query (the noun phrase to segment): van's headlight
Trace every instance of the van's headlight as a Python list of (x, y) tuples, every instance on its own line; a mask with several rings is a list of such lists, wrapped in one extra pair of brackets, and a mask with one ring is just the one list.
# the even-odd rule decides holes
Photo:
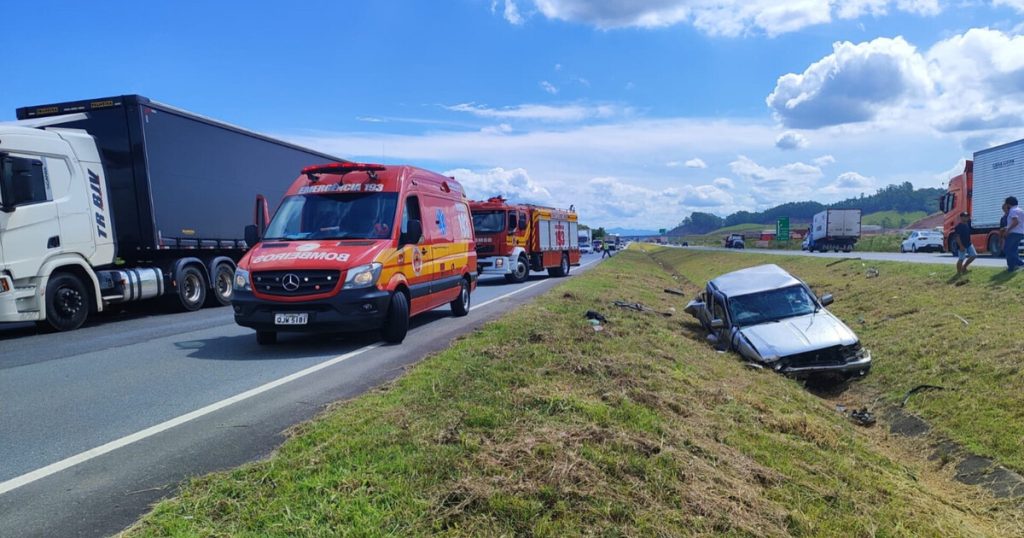
[(368, 287), (376, 284), (382, 269), (382, 264), (377, 262), (363, 265), (352, 268), (347, 271), (343, 289), (355, 289)]
[(250, 275), (248, 271), (240, 268), (236, 268), (233, 283), (233, 289), (243, 291), (251, 291), (250, 279)]

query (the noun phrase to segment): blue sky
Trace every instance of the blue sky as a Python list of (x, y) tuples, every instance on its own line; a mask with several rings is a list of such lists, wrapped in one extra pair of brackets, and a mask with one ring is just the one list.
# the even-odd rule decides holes
[(558, 205), (576, 204), (584, 221), (594, 225), (652, 228), (670, 227), (694, 210), (718, 213), (758, 209), (786, 201), (812, 199), (825, 202), (871, 192), (884, 184), (909, 180), (920, 186), (939, 186), (962, 159), (991, 144), (1024, 138), (1024, 0), (963, 1), (917, 0), (489, 0), (381, 1), (367, 2), (270, 2), (80, 3), (39, 1), (5, 6), (6, 27), (0, 37), (8, 71), (0, 97), (0, 121), (13, 119), (15, 107), (127, 93), (134, 93), (349, 158), (413, 164), (456, 175), (475, 197), (500, 193), (515, 199)]

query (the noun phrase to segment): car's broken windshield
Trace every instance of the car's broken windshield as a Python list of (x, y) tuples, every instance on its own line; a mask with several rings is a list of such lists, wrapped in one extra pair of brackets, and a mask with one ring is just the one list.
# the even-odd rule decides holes
[(817, 303), (804, 287), (799, 285), (729, 298), (728, 307), (733, 324), (739, 326), (746, 326), (759, 324), (812, 313), (817, 310)]
[(391, 237), (391, 227), (394, 221), (397, 198), (397, 193), (347, 193), (343, 194), (312, 194), (291, 196), (285, 199), (266, 232), (266, 239), (281, 240), (353, 239), (385, 239)]

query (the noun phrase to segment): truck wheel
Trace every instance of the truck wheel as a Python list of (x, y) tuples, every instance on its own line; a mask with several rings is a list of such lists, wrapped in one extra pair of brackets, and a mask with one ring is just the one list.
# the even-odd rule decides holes
[(392, 294), (390, 301), (385, 323), (381, 330), (382, 335), (385, 342), (395, 344), (401, 343), (404, 339), (408, 331), (409, 323), (409, 305), (405, 294), (400, 291), (397, 291)]
[(277, 343), (277, 339), (278, 333), (273, 331), (256, 331), (256, 338), (258, 345), (273, 345)]
[(450, 304), (453, 314), (457, 317), (465, 316), (469, 313), (471, 300), (470, 286), (466, 279), (461, 279), (459, 296), (453, 301)]
[(513, 272), (505, 275), (506, 280), (511, 283), (521, 283), (526, 281), (529, 275), (529, 264), (525, 255), (520, 255), (517, 259)]
[(222, 263), (217, 265), (214, 271), (213, 280), (212, 293), (208, 294), (206, 301), (207, 306), (227, 306), (231, 304), (233, 285), (234, 272), (230, 264)]
[(84, 284), (77, 276), (67, 273), (57, 273), (49, 279), (46, 289), (46, 322), (54, 329), (58, 331), (68, 331), (78, 329), (85, 321), (89, 312), (89, 295)]
[(563, 277), (568, 275), (570, 268), (568, 255), (563, 253), (560, 265), (556, 268), (552, 268), (548, 269), (549, 276), (556, 277)]
[(202, 272), (196, 267), (191, 265), (183, 268), (179, 274), (177, 285), (177, 294), (179, 306), (185, 311), (198, 311), (203, 305), (206, 298), (206, 281)]
[(989, 236), (988, 247), (989, 254), (993, 257), (1002, 257), (1002, 246), (999, 237), (995, 235)]

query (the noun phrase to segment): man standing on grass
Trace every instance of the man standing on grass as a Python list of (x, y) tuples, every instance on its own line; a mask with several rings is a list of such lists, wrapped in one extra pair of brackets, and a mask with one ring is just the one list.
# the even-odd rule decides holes
[(1005, 199), (1004, 207), (1006, 210), (1007, 221), (1004, 248), (1007, 264), (1007, 269), (1010, 273), (1016, 271), (1024, 262), (1021, 261), (1018, 250), (1021, 242), (1024, 238), (1024, 211), (1018, 205), (1018, 201), (1015, 196), (1010, 196)]
[(971, 242), (971, 230), (969, 213), (963, 211), (959, 216), (959, 222), (954, 229), (954, 235), (958, 248), (957, 276), (968, 273), (968, 266), (976, 259), (977, 255), (976, 249)]

